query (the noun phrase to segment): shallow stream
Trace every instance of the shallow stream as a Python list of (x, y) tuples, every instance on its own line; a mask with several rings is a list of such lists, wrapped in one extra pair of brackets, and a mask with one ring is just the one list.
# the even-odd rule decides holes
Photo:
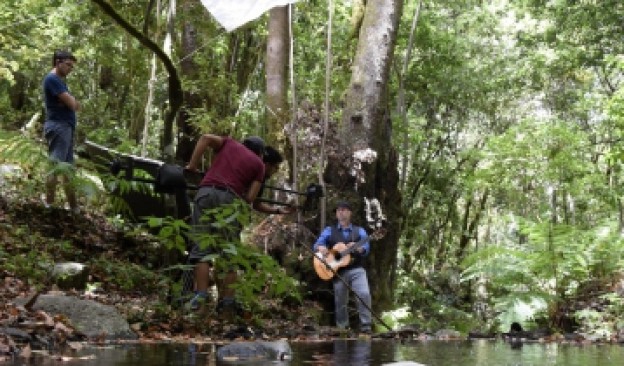
[[(574, 345), (529, 343), (512, 345), (501, 341), (478, 340), (474, 341), (408, 341), (358, 339), (315, 342), (291, 342), (293, 357), (289, 362), (253, 362), (246, 365), (305, 366), (315, 365), (358, 366), (374, 366), (401, 361), (410, 361), (430, 366), (542, 366), (546, 365), (561, 366), (619, 366), (624, 365), (624, 346), (616, 345)], [(141, 345), (121, 345), (106, 347), (86, 347), (74, 356), (83, 358), (62, 362), (40, 355), (26, 362), (18, 360), (8, 364), (19, 365), (127, 366), (200, 366), (225, 364), (216, 362), (214, 346), (194, 344), (145, 344)]]

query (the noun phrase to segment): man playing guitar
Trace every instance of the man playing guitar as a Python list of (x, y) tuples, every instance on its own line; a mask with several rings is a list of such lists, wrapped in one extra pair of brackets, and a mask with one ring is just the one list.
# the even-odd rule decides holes
[[(336, 327), (344, 329), (349, 328), (349, 320), (347, 308), (349, 296), (349, 286), (358, 297), (357, 305), (360, 321), (360, 333), (371, 333), (371, 297), (366, 272), (363, 266), (364, 259), (370, 253), (370, 246), (367, 233), (364, 229), (351, 223), (352, 209), (348, 202), (339, 202), (336, 207), (337, 225), (328, 226), (324, 229), (314, 245), (313, 249), (318, 257), (324, 259), (317, 261), (323, 265), (315, 265), (317, 272), (321, 278), (328, 279), (333, 278), (333, 283), (335, 306)], [(324, 275), (321, 267), (329, 265)], [(334, 277), (335, 272), (340, 276)]]

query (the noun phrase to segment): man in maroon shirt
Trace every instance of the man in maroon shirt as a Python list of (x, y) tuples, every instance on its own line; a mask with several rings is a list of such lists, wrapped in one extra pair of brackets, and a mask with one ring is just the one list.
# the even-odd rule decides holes
[[(236, 241), (239, 237), (242, 228), (237, 218), (240, 212), (235, 212), (228, 217), (217, 219), (214, 214), (215, 208), (224, 205), (231, 205), (236, 202), (252, 204), (261, 188), (265, 175), (265, 166), (261, 158), (264, 152), (264, 141), (260, 138), (255, 136), (246, 138), (242, 144), (232, 138), (208, 134), (203, 134), (197, 144), (186, 169), (196, 172), (202, 156), (210, 148), (216, 153), (211, 165), (200, 184), (199, 189), (195, 197), (192, 221), (195, 234), (210, 233), (228, 241)], [(202, 301), (206, 300), (211, 268), (206, 256), (215, 253), (214, 248), (210, 248), (210, 240), (204, 243), (200, 236), (190, 253), (190, 260), (196, 263), (194, 275), (195, 279), (196, 295), (190, 303), (190, 308), (194, 310), (198, 309)], [(232, 301), (234, 297), (234, 290), (229, 286), (237, 280), (236, 270), (230, 267), (224, 276), (216, 276), (217, 287), (220, 301)]]

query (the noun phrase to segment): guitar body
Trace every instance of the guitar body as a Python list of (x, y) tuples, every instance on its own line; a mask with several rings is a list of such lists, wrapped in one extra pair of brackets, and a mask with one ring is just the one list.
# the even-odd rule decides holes
[(348, 247), (343, 243), (338, 243), (324, 256), (317, 252), (314, 258), (313, 265), (317, 274), (322, 280), (329, 281), (335, 276), (335, 272), (341, 268), (347, 266), (351, 262), (351, 258), (350, 254), (341, 255), (341, 252), (347, 251)]
[(317, 275), (323, 280), (327, 281), (332, 279), (340, 268), (348, 266), (351, 262), (351, 253), (360, 248), (365, 243), (370, 240), (374, 240), (382, 238), (385, 234), (385, 228), (380, 228), (367, 238), (361, 240), (349, 247), (344, 243), (336, 243), (324, 257), (319, 252), (315, 253), (313, 261), (313, 266)]

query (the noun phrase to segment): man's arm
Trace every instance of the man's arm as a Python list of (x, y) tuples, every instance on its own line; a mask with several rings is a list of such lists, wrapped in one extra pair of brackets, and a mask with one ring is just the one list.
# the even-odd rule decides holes
[(318, 251), (324, 254), (328, 251), (327, 246), (327, 241), (331, 234), (331, 227), (327, 226), (321, 233), (319, 237), (313, 246), (313, 251)]
[(281, 207), (276, 207), (265, 202), (261, 202), (256, 199), (252, 206), (254, 210), (267, 214), (288, 214), (294, 211), (293, 207), (287, 206), (283, 208)]
[(249, 203), (253, 203), (257, 196), (259, 192), (262, 185), (262, 182), (258, 181), (254, 181), (251, 185), (245, 197), (243, 198)]
[(61, 101), (64, 104), (69, 108), (75, 112), (79, 110), (80, 110), (80, 105), (76, 98), (67, 92), (64, 92), (60, 94), (59, 93), (58, 97)]
[(297, 208), (289, 205), (281, 206), (277, 206), (269, 204), (269, 203), (258, 200), (257, 196), (253, 202), (252, 206), (254, 210), (267, 214), (290, 214), (297, 211)]
[[(367, 256), (370, 252), (370, 243), (368, 239), (368, 235), (364, 229), (360, 227), (359, 228), (358, 233), (360, 238), (361, 239), (357, 241), (363, 243), (354, 251), (362, 256)], [(350, 247), (354, 246), (357, 242), (351, 242), (346, 245)]]
[(224, 138), (223, 137), (211, 134), (205, 134), (200, 137), (197, 143), (194, 150), (190, 161), (186, 167), (186, 169), (193, 171), (197, 171), (199, 163), (203, 155), (208, 148), (215, 150), (220, 149), (224, 142)]
[(367, 232), (361, 227), (359, 227), (359, 230), (360, 240), (365, 240), (365, 241), (360, 248), (362, 251), (360, 252), (362, 256), (367, 256), (370, 252), (370, 241), (367, 239), (369, 238)]

